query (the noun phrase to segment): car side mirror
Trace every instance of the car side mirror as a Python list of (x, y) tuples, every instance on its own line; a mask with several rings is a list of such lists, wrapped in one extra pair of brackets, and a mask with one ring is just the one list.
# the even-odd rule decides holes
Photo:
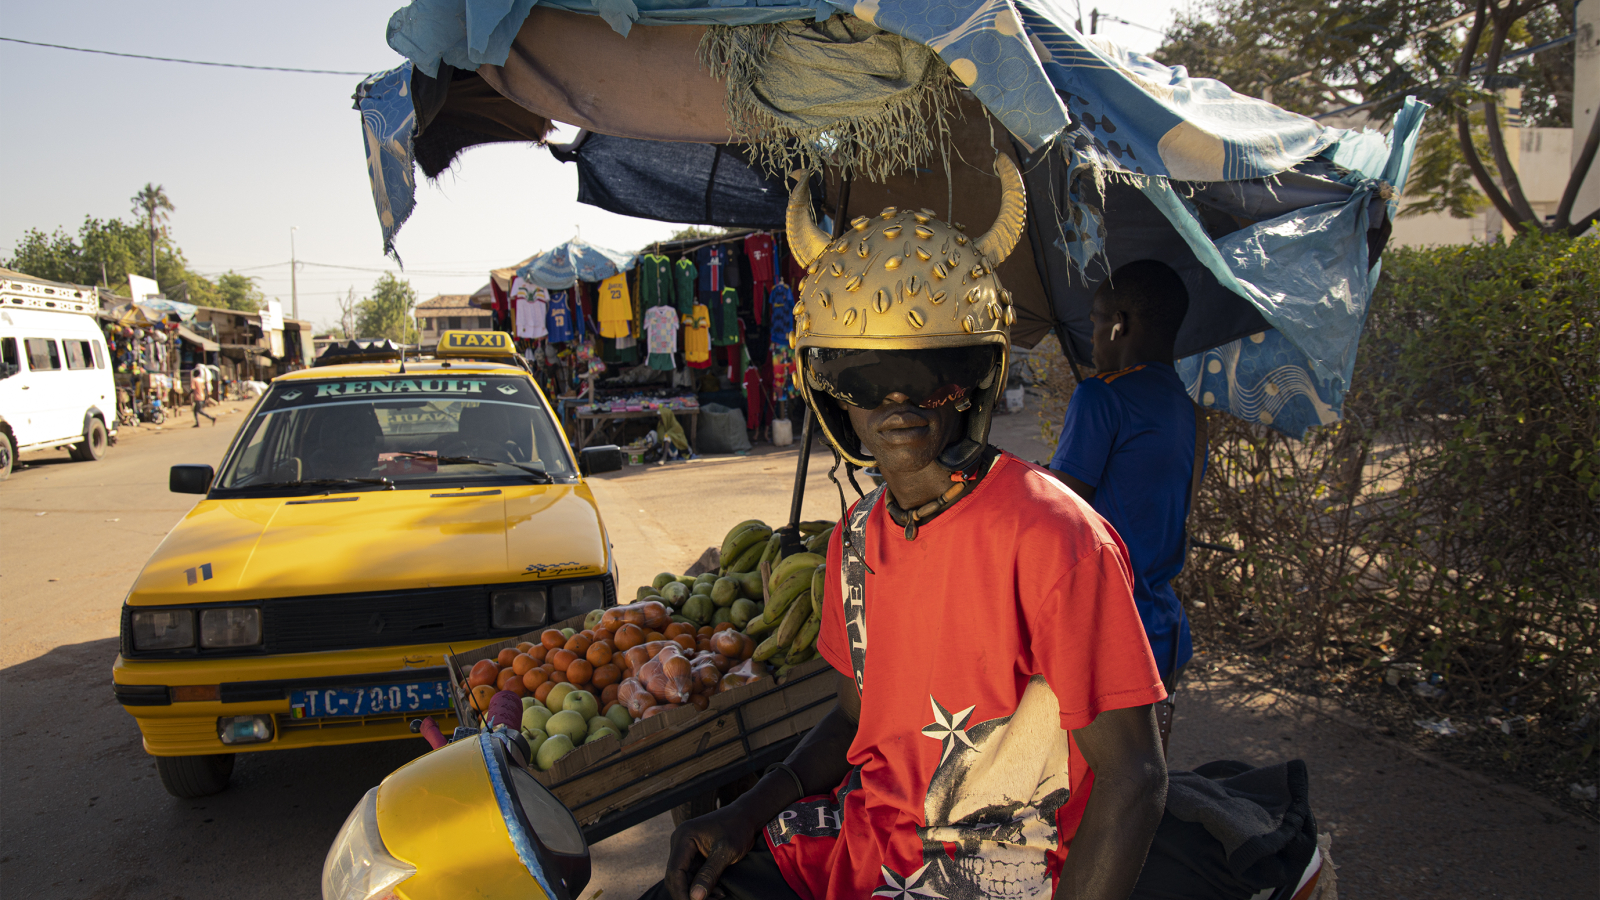
[(621, 469), (625, 462), (625, 456), (621, 448), (615, 445), (600, 445), (579, 450), (579, 470), (584, 477)]
[(215, 475), (213, 466), (201, 464), (173, 465), (169, 473), (169, 491), (174, 493), (207, 494)]

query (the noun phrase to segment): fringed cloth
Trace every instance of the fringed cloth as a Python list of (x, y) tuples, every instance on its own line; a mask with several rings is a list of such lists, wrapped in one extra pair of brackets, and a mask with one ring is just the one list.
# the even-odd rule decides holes
[(947, 66), (926, 46), (882, 30), (854, 16), (838, 15), (820, 23), (795, 21), (765, 25), (709, 27), (699, 46), (699, 61), (727, 86), (725, 106), (733, 136), (750, 144), (752, 160), (776, 177), (801, 168), (835, 167), (845, 176), (881, 181), (927, 161), (935, 149), (948, 152), (950, 118), (955, 109), (958, 84)]

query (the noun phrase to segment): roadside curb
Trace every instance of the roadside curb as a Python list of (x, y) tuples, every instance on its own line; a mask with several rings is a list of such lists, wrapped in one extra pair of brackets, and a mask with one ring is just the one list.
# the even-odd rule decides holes
[(1271, 694), (1285, 701), (1359, 733), (1368, 740), (1401, 752), (1429, 766), (1451, 773), (1477, 786), (1490, 789), (1530, 807), (1550, 818), (1558, 819), (1577, 826), (1592, 834), (1600, 833), (1600, 823), (1563, 809), (1545, 798), (1521, 786), (1499, 782), (1487, 776), (1447, 761), (1396, 738), (1383, 734), (1378, 727), (1335, 703), (1324, 699), (1297, 694), (1264, 682), (1243, 671), (1225, 668), (1214, 669), (1216, 679), (1226, 684)]

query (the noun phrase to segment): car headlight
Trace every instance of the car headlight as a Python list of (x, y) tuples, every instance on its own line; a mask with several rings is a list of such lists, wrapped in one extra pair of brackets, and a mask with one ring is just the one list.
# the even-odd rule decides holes
[(543, 588), (525, 588), (513, 590), (498, 591), (491, 594), (491, 622), (494, 629), (513, 629), (524, 631), (545, 625), (547, 609), (547, 597)]
[(192, 609), (173, 610), (134, 610), (131, 615), (131, 626), (134, 650), (154, 650), (177, 649), (192, 647), (195, 642), (194, 617)]
[(258, 607), (229, 607), (216, 609), (205, 609), (200, 612), (200, 647), (205, 648), (216, 648), (250, 646), (261, 643), (261, 613)]
[(373, 900), (384, 897), (392, 897), (391, 888), (415, 874), (416, 868), (390, 856), (382, 840), (377, 823), (377, 786), (368, 791), (340, 829), (325, 861), (322, 874), (322, 897), (326, 900)]
[(601, 608), (604, 602), (604, 590), (602, 582), (596, 580), (555, 585), (551, 588), (552, 596), (552, 620), (558, 622)]

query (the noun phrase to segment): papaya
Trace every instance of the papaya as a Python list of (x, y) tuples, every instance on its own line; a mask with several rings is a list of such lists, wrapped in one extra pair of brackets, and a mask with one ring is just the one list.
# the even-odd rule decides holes
[(690, 587), (678, 581), (674, 581), (662, 588), (662, 598), (668, 605), (675, 609), (680, 609), (691, 593)]
[(696, 585), (703, 584), (710, 585), (720, 576), (712, 572), (705, 572), (695, 577), (693, 584)]
[(759, 571), (746, 571), (729, 576), (736, 579), (739, 583), (740, 596), (753, 600), (758, 600), (762, 598), (763, 594)]
[(715, 608), (709, 596), (696, 594), (690, 597), (685, 603), (681, 613), (697, 626), (702, 626), (710, 623), (714, 612)]
[(731, 624), (731, 614), (730, 609), (718, 607), (715, 611), (712, 617), (711, 624), (715, 626), (726, 622)]
[(668, 584), (676, 580), (676, 576), (672, 573), (668, 572), (663, 572), (656, 575), (652, 582), (652, 587), (658, 592)]
[(752, 601), (745, 598), (738, 598), (729, 609), (730, 615), (729, 620), (735, 628), (742, 630), (758, 612), (758, 606)]
[(715, 606), (725, 608), (731, 606), (738, 597), (740, 589), (740, 583), (732, 578), (724, 577), (717, 580), (712, 587), (710, 596)]

